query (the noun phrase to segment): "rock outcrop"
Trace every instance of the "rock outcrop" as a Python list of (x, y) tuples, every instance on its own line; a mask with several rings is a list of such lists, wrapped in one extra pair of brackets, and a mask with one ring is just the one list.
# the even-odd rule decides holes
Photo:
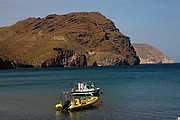
[(4, 59), (0, 58), (0, 69), (12, 69), (16, 68), (15, 63), (12, 61), (6, 60), (2, 60)]
[(140, 60), (140, 64), (149, 64), (164, 63), (174, 63), (174, 61), (166, 56), (160, 51), (156, 48), (150, 45), (146, 44), (132, 44), (134, 47), (138, 56), (139, 56)]
[(17, 67), (23, 67), (23, 65), (31, 67), (52, 67), (75, 66), (91, 66), (95, 65), (102, 66), (127, 65), (134, 65), (139, 64), (140, 61), (133, 47), (130, 42), (130, 38), (124, 35), (117, 29), (112, 21), (108, 19), (104, 16), (97, 12), (79, 12), (63, 15), (57, 15), (55, 14), (49, 15), (44, 18), (29, 18), (25, 20), (20, 21), (15, 24), (11, 26), (0, 28), (0, 56), (1, 58), (16, 62)]

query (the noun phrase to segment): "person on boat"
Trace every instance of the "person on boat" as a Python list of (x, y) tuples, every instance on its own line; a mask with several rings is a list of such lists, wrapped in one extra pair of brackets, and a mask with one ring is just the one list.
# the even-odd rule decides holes
[(74, 86), (71, 91), (74, 92), (75, 90)]
[(91, 88), (90, 87), (88, 83), (87, 85), (87, 89)]
[(92, 81), (91, 88), (94, 88), (94, 83)]

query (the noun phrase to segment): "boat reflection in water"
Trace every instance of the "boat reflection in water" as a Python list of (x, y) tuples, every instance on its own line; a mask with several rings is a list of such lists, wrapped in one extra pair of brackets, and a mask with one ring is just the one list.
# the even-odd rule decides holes
[(56, 120), (62, 120), (67, 119), (72, 120), (77, 119), (77, 120), (81, 118), (82, 118), (82, 116), (87, 114), (95, 110), (99, 109), (99, 108), (95, 106), (91, 106), (93, 107), (89, 107), (88, 109), (81, 109), (74, 111), (62, 111), (64, 112), (60, 111), (56, 111), (55, 115), (56, 113)]

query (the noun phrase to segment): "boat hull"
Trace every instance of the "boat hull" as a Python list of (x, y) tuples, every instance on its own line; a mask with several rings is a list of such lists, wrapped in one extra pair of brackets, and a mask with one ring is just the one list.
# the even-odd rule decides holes
[(58, 110), (63, 111), (67, 111), (67, 110), (71, 111), (87, 108), (93, 106), (93, 104), (94, 104), (98, 101), (98, 97), (92, 97), (87, 99), (81, 100), (80, 101), (77, 99), (74, 100), (79, 102), (77, 102), (71, 101), (69, 108), (65, 110), (61, 109), (63, 108), (63, 104), (59, 104), (55, 105), (56, 110), (60, 111)]
[(94, 90), (82, 91), (84, 90), (80, 91), (77, 91), (71, 92), (71, 95), (74, 96), (85, 96), (98, 95), (100, 90), (100, 88), (98, 88)]

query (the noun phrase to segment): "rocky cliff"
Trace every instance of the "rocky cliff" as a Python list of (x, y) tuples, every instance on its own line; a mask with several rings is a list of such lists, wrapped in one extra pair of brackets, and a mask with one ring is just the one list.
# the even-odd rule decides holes
[(156, 48), (150, 45), (146, 44), (132, 44), (134, 47), (138, 56), (139, 56), (140, 60), (140, 64), (149, 64), (164, 63), (174, 63), (174, 61), (166, 56), (160, 51)]
[(0, 28), (0, 57), (4, 60), (13, 61), (13, 66), (20, 67), (52, 67), (75, 66), (90, 66), (95, 65), (102, 66), (125, 65), (135, 65), (140, 63), (139, 59), (133, 47), (130, 42), (130, 38), (122, 34), (115, 26), (113, 22), (101, 14), (97, 12), (77, 12), (63, 15), (59, 15), (53, 14), (49, 15), (44, 18), (29, 18), (18, 22), (11, 26)]

